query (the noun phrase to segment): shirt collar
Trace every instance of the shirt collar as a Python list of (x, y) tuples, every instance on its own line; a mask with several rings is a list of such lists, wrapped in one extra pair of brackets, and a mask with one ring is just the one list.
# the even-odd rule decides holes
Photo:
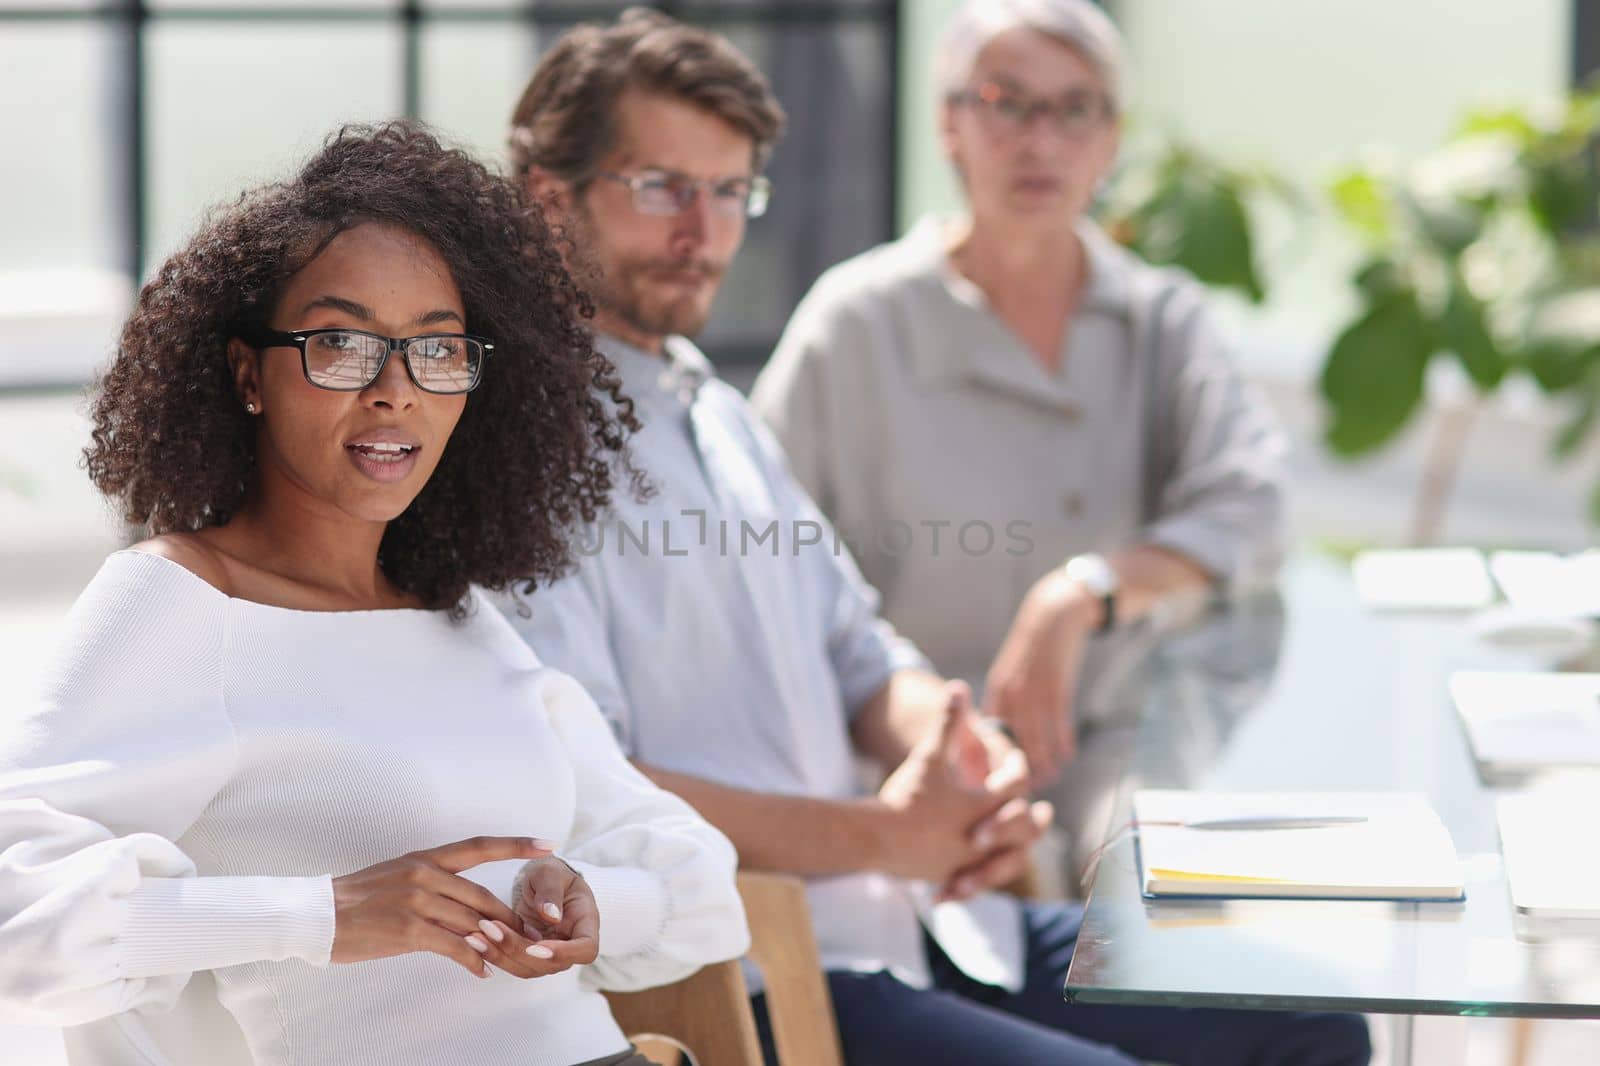
[[(1054, 377), (1017, 345), (1017, 359), (999, 359), (987, 344), (959, 343), (920, 345), (909, 355), (920, 377), (927, 381), (973, 379), (1070, 411), (1077, 408), (1064, 379), (1068, 367)], [(1084, 217), (1074, 227), (1086, 253), (1086, 280), (1076, 319), (1091, 315), (1106, 315), (1125, 321), (1133, 318), (1135, 258), (1114, 243), (1095, 222)], [(939, 287), (951, 300), (990, 320), (985, 327), (1005, 328), (993, 319), (983, 290), (955, 270), (948, 257), (946, 236), (949, 218), (924, 215), (902, 239), (905, 251), (926, 281)]]
[(664, 338), (661, 354), (655, 354), (608, 334), (595, 332), (595, 348), (616, 367), (624, 393), (637, 402), (659, 397), (670, 397), (689, 402), (705, 382), (715, 376), (715, 370), (705, 355), (687, 338), (675, 335)]
[(1125, 249), (1114, 242), (1096, 222), (1086, 218), (1080, 220), (1075, 230), (1085, 250), (1088, 272), (1081, 310), (1115, 315), (1125, 318), (1131, 317), (1134, 303), (1133, 280), (1138, 261)]

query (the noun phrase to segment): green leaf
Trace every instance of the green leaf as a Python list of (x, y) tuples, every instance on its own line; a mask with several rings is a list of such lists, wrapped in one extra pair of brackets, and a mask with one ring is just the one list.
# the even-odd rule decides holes
[(1412, 290), (1402, 288), (1375, 303), (1336, 339), (1325, 363), (1319, 385), (1332, 415), (1324, 436), (1333, 451), (1348, 458), (1373, 450), (1393, 438), (1405, 425), (1421, 401), (1426, 364), (1433, 350), (1433, 334)]
[(1595, 488), (1592, 492), (1589, 501), (1589, 511), (1590, 521), (1596, 525), (1600, 525), (1600, 484), (1597, 484)]
[(1299, 186), (1287, 177), (1272, 170), (1259, 166), (1243, 175), (1244, 187), (1258, 190), (1281, 201), (1284, 205), (1297, 210), (1312, 210), (1314, 206)]
[(1151, 198), (1136, 213), (1136, 246), (1139, 253), (1152, 262), (1182, 266), (1208, 285), (1239, 288), (1257, 303), (1264, 299), (1264, 291), (1255, 269), (1249, 221), (1238, 190), (1227, 178), (1209, 168), (1196, 166), (1183, 170), (1170, 170)]
[(1398, 263), (1390, 258), (1378, 258), (1367, 261), (1354, 275), (1353, 283), (1366, 298), (1369, 305), (1382, 302), (1400, 290), (1408, 288), (1409, 284)]
[(1487, 392), (1499, 385), (1507, 369), (1507, 361), (1490, 335), (1485, 322), (1484, 306), (1469, 290), (1459, 271), (1452, 271), (1447, 299), (1440, 321), (1442, 339), (1452, 350), (1480, 391)]
[(1542, 389), (1548, 393), (1560, 392), (1573, 388), (1581, 382), (1600, 357), (1600, 345), (1591, 346), (1579, 344), (1568, 338), (1560, 337), (1543, 337), (1531, 341), (1522, 358), (1523, 364)]
[(1368, 170), (1352, 170), (1337, 177), (1329, 186), (1329, 194), (1333, 204), (1345, 221), (1365, 235), (1379, 241), (1387, 240), (1392, 230), (1392, 213), (1388, 195), (1378, 177)]
[(1600, 409), (1595, 390), (1591, 387), (1580, 397), (1574, 414), (1560, 430), (1552, 442), (1552, 455), (1559, 460), (1566, 460), (1573, 457), (1591, 432)]
[(1540, 224), (1549, 233), (1559, 236), (1576, 229), (1592, 219), (1600, 196), (1600, 190), (1586, 159), (1580, 153), (1569, 153), (1554, 157), (1529, 161), (1529, 205)]
[(1600, 132), (1600, 77), (1591, 82), (1597, 88), (1575, 94), (1570, 100), (1565, 130), (1579, 140), (1592, 140), (1595, 135)]
[(1468, 114), (1457, 131), (1456, 138), (1464, 138), (1489, 134), (1505, 135), (1525, 146), (1534, 142), (1540, 137), (1540, 131), (1530, 116), (1523, 111), (1501, 106), (1478, 109)]
[(1401, 196), (1401, 201), (1410, 215), (1415, 219), (1418, 229), (1429, 244), (1447, 258), (1457, 257), (1482, 235), (1483, 218), (1479, 209), (1470, 201), (1438, 196), (1420, 197), (1408, 193)]

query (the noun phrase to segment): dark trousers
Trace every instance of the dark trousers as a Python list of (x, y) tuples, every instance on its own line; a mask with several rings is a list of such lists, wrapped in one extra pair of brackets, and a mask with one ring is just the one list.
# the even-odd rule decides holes
[[(914, 990), (885, 973), (829, 972), (828, 977), (847, 1066), (1130, 1066), (1149, 1061), (1182, 1066), (1362, 1066), (1370, 1061), (1370, 1040), (1365, 1021), (1359, 1015), (1079, 1004), (1068, 1004), (1061, 994), (1081, 919), (1081, 907), (1062, 904), (1024, 904), (1026, 972), (1024, 990), (1015, 994), (970, 980), (929, 940), (928, 948), (934, 987)], [(769, 1066), (777, 1062), (762, 996), (756, 996), (756, 1016)]]

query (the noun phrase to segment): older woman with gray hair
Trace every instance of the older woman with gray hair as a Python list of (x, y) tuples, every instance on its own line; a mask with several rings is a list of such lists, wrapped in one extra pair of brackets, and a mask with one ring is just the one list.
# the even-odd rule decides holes
[(1128, 87), (1122, 45), (1112, 22), (1088, 0), (973, 0), (960, 9), (944, 36), (937, 62), (940, 138), (967, 200), (958, 218), (925, 218), (905, 236), (828, 270), (802, 302), (755, 389), (754, 402), (788, 450), (795, 472), (855, 549), (862, 571), (883, 595), (884, 615), (948, 676), (964, 677), (983, 691), (985, 709), (1008, 723), (1081, 854), (1103, 827), (1134, 699), (1123, 684), (1160, 609), (1272, 576), (1281, 553), (1283, 440), (1267, 409), (1235, 372), (1199, 284), (1176, 271), (1155, 269), (1114, 244), (1086, 214), (1116, 159)]

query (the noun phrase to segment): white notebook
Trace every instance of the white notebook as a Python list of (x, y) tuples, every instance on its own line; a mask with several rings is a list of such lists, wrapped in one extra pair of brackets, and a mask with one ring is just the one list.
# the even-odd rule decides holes
[(1502, 797), (1496, 803), (1505, 868), (1513, 904), (1518, 914), (1533, 919), (1600, 919), (1600, 849), (1590, 846), (1582, 835), (1574, 835), (1573, 823), (1575, 815), (1586, 823), (1600, 798), (1600, 792), (1592, 788), (1585, 790), (1539, 790)]
[(1490, 775), (1520, 775), (1542, 770), (1578, 767), (1600, 767), (1600, 674), (1513, 672), (1458, 672), (1450, 678), (1450, 692), (1479, 766)]
[(1378, 550), (1359, 553), (1352, 562), (1352, 573), (1361, 599), (1368, 607), (1379, 610), (1446, 610), (1467, 611), (1484, 607), (1494, 600), (1495, 592), (1483, 554), (1471, 548)]
[[(1395, 793), (1216, 793), (1141, 789), (1133, 798), (1142, 889), (1147, 897), (1192, 897), (1415, 900), (1450, 901), (1464, 899), (1464, 875), (1449, 832), (1423, 796)], [(1307, 818), (1360, 819), (1344, 823), (1302, 828), (1204, 829), (1192, 823)]]
[(1592, 618), (1600, 617), (1600, 551), (1591, 550), (1566, 556), (1550, 552), (1501, 551), (1491, 554), (1489, 563), (1494, 579), (1510, 604), (1531, 614)]

